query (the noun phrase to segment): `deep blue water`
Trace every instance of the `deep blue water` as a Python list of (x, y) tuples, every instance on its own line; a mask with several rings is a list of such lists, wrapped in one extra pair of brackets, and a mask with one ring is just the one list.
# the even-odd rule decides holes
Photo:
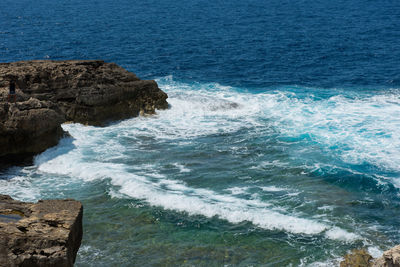
[(2, 0), (0, 4), (0, 62), (34, 59), (101, 59), (118, 64), (146, 79), (156, 79), (161, 89), (168, 93), (171, 108), (150, 117), (141, 117), (119, 122), (103, 128), (71, 124), (62, 126), (73, 137), (61, 140), (59, 145), (37, 156), (33, 166), (11, 168), (0, 174), (0, 191), (18, 199), (34, 201), (43, 198), (77, 198), (85, 205), (83, 242), (77, 258), (76, 266), (333, 266), (351, 248), (365, 248), (375, 256), (400, 241), (400, 1), (377, 1), (193, 1), (50, 1)]
[(0, 61), (11, 61), (33, 59), (103, 59), (121, 64), (144, 78), (151, 78), (172, 75), (177, 78), (190, 81), (213, 82), (237, 86), (266, 87), (280, 85), (298, 85), (327, 88), (336, 87), (398, 87), (400, 83), (398, 64), (400, 56), (400, 3), (395, 0), (371, 1), (358, 0), (343, 1), (288, 1), (284, 0), (262, 1), (255, 0), (251, 1), (126, 1), (103, 0), (95, 1), (15, 1), (3, 0), (0, 4)]

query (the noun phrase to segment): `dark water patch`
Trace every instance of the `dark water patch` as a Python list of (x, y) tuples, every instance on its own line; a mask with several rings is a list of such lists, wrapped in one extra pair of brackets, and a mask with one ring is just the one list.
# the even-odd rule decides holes
[(7, 223), (12, 222), (16, 222), (20, 220), (24, 217), (24, 213), (19, 211), (13, 210), (11, 211), (6, 211), (8, 212), (2, 211), (0, 213), (0, 222), (4, 222)]

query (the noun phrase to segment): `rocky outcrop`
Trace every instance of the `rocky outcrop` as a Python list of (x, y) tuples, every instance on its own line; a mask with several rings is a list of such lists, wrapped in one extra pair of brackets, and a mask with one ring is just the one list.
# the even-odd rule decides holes
[(73, 266), (82, 238), (82, 219), (83, 209), (81, 203), (77, 201), (68, 199), (64, 200), (41, 200), (37, 203), (29, 203), (17, 201), (6, 195), (0, 195), (0, 266)]
[[(111, 121), (129, 118), (143, 114), (154, 114), (156, 109), (163, 109), (168, 108), (167, 95), (159, 89), (156, 82), (152, 80), (141, 80), (134, 74), (112, 63), (106, 63), (102, 61), (22, 61), (24, 62), (0, 63), (0, 158), (12, 158), (42, 152), (47, 148), (54, 145), (62, 134), (60, 124), (66, 121), (71, 121), (85, 124), (101, 126)], [(7, 99), (9, 80), (15, 80), (17, 87), (17, 103), (8, 103)]]
[(363, 249), (360, 250), (354, 250), (350, 253), (345, 256), (343, 261), (340, 263), (340, 267), (366, 267), (371, 266), (373, 257), (365, 250)]
[(64, 117), (61, 113), (56, 111), (57, 107), (53, 103), (46, 101), (40, 101), (31, 97), (29, 100), (19, 102), (12, 104), (5, 102), (0, 103), (0, 156), (4, 156), (4, 161), (8, 160), (10, 162), (15, 160), (19, 161), (30, 157), (36, 153), (43, 151), (49, 147), (56, 145), (63, 132), (60, 125), (65, 121)]
[(400, 267), (400, 244), (388, 250), (383, 253), (382, 257), (375, 259), (364, 250), (354, 250), (349, 254), (345, 256), (343, 261), (340, 263), (340, 267)]
[(397, 246), (396, 246), (391, 249), (384, 252), (382, 257), (376, 259), (373, 264), (372, 266), (375, 267), (400, 267), (400, 245), (399, 245)]

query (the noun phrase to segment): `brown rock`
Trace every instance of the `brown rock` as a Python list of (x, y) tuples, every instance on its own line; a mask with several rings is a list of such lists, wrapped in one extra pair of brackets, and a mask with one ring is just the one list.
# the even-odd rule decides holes
[(0, 158), (7, 156), (8, 160), (22, 160), (27, 157), (31, 156), (57, 144), (59, 139), (63, 134), (61, 126), (65, 119), (61, 112), (57, 112), (57, 108), (53, 103), (46, 101), (40, 101), (31, 97), (29, 100), (15, 103), (0, 102)]
[(159, 89), (156, 82), (152, 80), (141, 80), (134, 74), (113, 63), (107, 63), (98, 60), (96, 61), (28, 61), (0, 64), (0, 87), (7, 89), (9, 79), (15, 77), (17, 85), (25, 94), (38, 99), (56, 103), (65, 116), (66, 120), (94, 125), (103, 125), (108, 121), (128, 118), (139, 115), (140, 111), (151, 114), (157, 109), (163, 109), (168, 108), (167, 95)]
[(374, 267), (400, 267), (400, 245), (396, 246), (391, 249), (384, 252), (382, 257), (376, 259), (372, 265)]
[[(156, 109), (163, 109), (168, 108), (167, 95), (159, 89), (157, 83), (152, 80), (141, 80), (134, 74), (112, 63), (96, 60), (94, 61), (26, 61), (0, 64), (0, 163), (6, 159), (17, 160), (26, 156), (39, 153), (56, 144), (62, 134), (60, 124), (66, 121), (70, 121), (99, 126), (104, 125), (110, 121), (124, 119), (142, 114), (154, 114)], [(7, 103), (9, 79), (15, 80), (17, 85), (17, 103)]]
[(41, 200), (37, 203), (29, 203), (17, 201), (6, 195), (0, 195), (0, 266), (73, 266), (82, 238), (82, 219), (83, 209), (81, 203), (77, 201), (69, 199), (63, 200)]
[(398, 245), (389, 250), (385, 251), (382, 257), (374, 259), (363, 249), (359, 250), (354, 250), (349, 254), (345, 256), (343, 261), (340, 263), (340, 267), (400, 267), (400, 245)]
[(372, 260), (372, 256), (366, 251), (362, 249), (360, 250), (354, 250), (349, 254), (347, 254), (344, 258), (344, 260), (340, 263), (340, 267), (369, 267), (370, 265), (370, 261)]

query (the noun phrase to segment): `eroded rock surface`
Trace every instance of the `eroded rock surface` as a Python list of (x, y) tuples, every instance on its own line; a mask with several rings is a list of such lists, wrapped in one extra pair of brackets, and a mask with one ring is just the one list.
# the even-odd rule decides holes
[(61, 125), (65, 120), (64, 116), (59, 112), (57, 112), (57, 108), (54, 103), (46, 101), (40, 101), (37, 99), (31, 98), (27, 100), (15, 103), (0, 102), (0, 157), (7, 155), (7, 158), (9, 162), (26, 158), (57, 144), (59, 139), (64, 134)]
[(400, 245), (398, 245), (389, 250), (385, 251), (383, 254), (383, 256), (375, 260), (372, 266), (375, 267), (400, 267)]
[(366, 267), (371, 266), (373, 257), (365, 250), (363, 249), (359, 250), (354, 250), (349, 254), (347, 254), (344, 258), (344, 260), (340, 263), (340, 267)]
[[(134, 74), (115, 64), (102, 61), (21, 61), (23, 62), (0, 63), (0, 158), (13, 158), (23, 155), (39, 153), (56, 144), (62, 134), (60, 124), (67, 121), (100, 126), (114, 120), (124, 119), (142, 114), (154, 114), (156, 109), (164, 109), (168, 107), (167, 96), (153, 80), (141, 80)], [(16, 81), (17, 89), (17, 103), (9, 103), (7, 98), (9, 82), (11, 79)]]
[(63, 200), (41, 200), (37, 203), (29, 203), (17, 201), (6, 195), (0, 195), (0, 266), (73, 266), (82, 238), (82, 219), (83, 209), (81, 203), (77, 201), (69, 199)]
[(369, 255), (367, 251), (363, 250), (355, 250), (345, 256), (343, 261), (340, 263), (340, 267), (400, 267), (400, 244), (388, 250), (383, 253), (382, 257), (377, 258), (373, 259), (371, 255)]

